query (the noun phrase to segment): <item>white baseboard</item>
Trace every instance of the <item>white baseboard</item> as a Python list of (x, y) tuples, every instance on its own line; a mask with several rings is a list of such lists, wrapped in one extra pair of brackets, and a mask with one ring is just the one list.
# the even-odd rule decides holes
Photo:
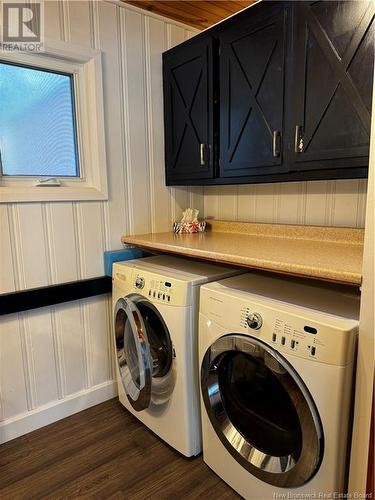
[(0, 422), (0, 443), (4, 443), (8, 441), (76, 413), (112, 398), (117, 395), (117, 385), (116, 381), (111, 380), (68, 396), (61, 400), (57, 400), (32, 410)]

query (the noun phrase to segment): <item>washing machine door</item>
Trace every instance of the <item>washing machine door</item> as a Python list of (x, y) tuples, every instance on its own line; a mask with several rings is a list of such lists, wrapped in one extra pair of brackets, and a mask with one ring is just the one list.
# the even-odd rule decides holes
[(141, 295), (133, 294), (117, 301), (114, 314), (115, 338), (116, 350), (119, 372), (124, 389), (129, 401), (135, 410), (141, 411), (149, 407), (151, 403), (162, 404), (168, 400), (173, 389), (175, 379), (172, 367), (174, 359), (174, 351), (168, 330), (163, 319), (151, 302)]
[(257, 478), (272, 485), (284, 488), (298, 487), (307, 482), (317, 471), (322, 461), (324, 440), (322, 427), (318, 412), (309, 392), (299, 376), (286, 359), (268, 345), (250, 336), (231, 334), (219, 338), (205, 353), (201, 368), (201, 386), (205, 407), (211, 423), (224, 446), (238, 462)]

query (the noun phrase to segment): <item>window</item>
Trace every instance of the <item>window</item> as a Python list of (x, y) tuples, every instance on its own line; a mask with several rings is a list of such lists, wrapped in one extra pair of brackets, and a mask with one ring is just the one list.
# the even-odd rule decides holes
[(0, 202), (83, 200), (93, 200), (108, 199), (104, 135), (103, 100), (100, 51), (79, 47), (68, 43), (55, 42), (45, 44), (45, 52), (35, 53), (0, 53)]
[(14, 176), (54, 176), (75, 177), (79, 176), (78, 158), (74, 104), (74, 86), (72, 76), (67, 74), (58, 73), (22, 66), (8, 64), (0, 62), (0, 154), (2, 174)]

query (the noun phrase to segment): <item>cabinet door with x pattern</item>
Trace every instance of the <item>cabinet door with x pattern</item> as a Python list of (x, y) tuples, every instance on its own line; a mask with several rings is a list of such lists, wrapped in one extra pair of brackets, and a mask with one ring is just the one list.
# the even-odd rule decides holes
[(294, 106), (293, 133), (291, 157), (291, 170), (323, 170), (339, 168), (341, 172), (354, 168), (360, 176), (365, 176), (368, 163), (374, 55), (374, 18), (375, 2), (371, 0), (358, 0), (352, 1), (334, 0), (336, 1), (295, 2), (295, 26)]
[(220, 34), (220, 174), (223, 177), (243, 177), (272, 174), (284, 171), (283, 162), (283, 140), (285, 59), (287, 26), (287, 10), (282, 3), (263, 10), (261, 15), (252, 15), (251, 8), (246, 18), (242, 15), (238, 23)]
[(163, 54), (165, 142), (166, 179), (167, 185), (195, 179), (208, 179), (214, 176), (213, 133), (213, 87), (212, 76), (213, 54), (212, 39), (208, 37), (189, 41), (185, 45)]

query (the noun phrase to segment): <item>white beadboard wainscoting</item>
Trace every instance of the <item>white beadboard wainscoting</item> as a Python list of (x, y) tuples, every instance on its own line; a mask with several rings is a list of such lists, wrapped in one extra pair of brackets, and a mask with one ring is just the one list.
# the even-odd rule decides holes
[(229, 220), (249, 221), (271, 223), (354, 227), (363, 228), (365, 223), (367, 180), (356, 180), (318, 181), (252, 185), (215, 186), (204, 187), (204, 213), (206, 217)]
[[(103, 250), (121, 248), (121, 234), (168, 230), (186, 205), (203, 206), (202, 188), (167, 188), (164, 184), (164, 157), (161, 52), (194, 35), (194, 30), (134, 8), (113, 2), (45, 1), (45, 37), (102, 49), (106, 144), (109, 190), (109, 202), (73, 202), (0, 204), (0, 293), (9, 292), (103, 275)], [(102, 296), (18, 314), (0, 317), (0, 443), (114, 396), (116, 389), (113, 379), (113, 361), (111, 337), (111, 302), (109, 297)]]
[[(99, 276), (103, 274), (103, 250), (121, 248), (120, 238), (123, 234), (170, 230), (172, 221), (180, 217), (183, 208), (194, 206), (207, 216), (219, 218), (271, 222), (363, 226), (366, 194), (366, 181), (341, 181), (199, 188), (167, 188), (164, 184), (164, 157), (161, 52), (194, 35), (195, 31), (172, 21), (114, 2), (60, 1), (45, 1), (45, 25), (46, 37), (100, 49), (103, 53), (104, 105), (109, 194), (108, 202), (76, 202), (0, 204), (0, 293)], [(103, 296), (28, 312), (0, 317), (0, 442), (6, 441), (115, 395), (111, 331), (112, 308), (110, 297)]]

